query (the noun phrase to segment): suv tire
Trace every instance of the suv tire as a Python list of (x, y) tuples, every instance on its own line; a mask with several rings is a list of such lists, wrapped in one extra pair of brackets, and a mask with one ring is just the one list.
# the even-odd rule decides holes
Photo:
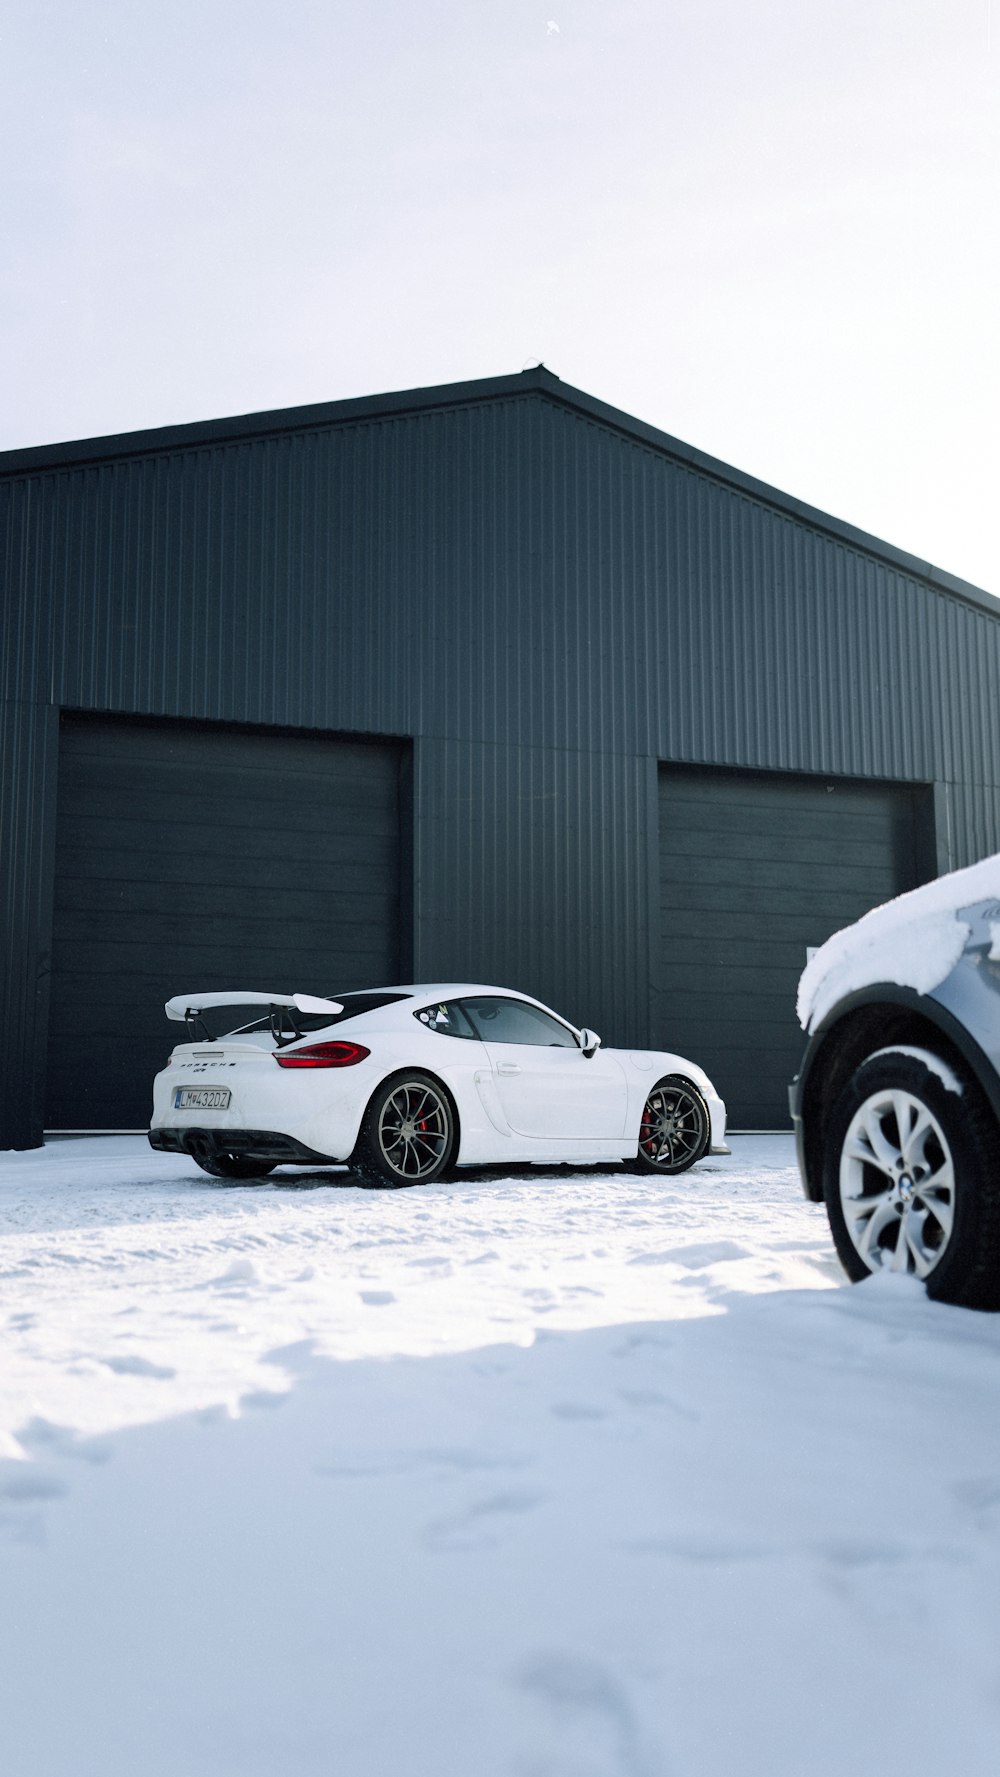
[(927, 1050), (903, 1047), (879, 1050), (860, 1064), (832, 1110), (825, 1147), (823, 1186), (830, 1227), (841, 1263), (853, 1282), (884, 1269), (920, 1277), (932, 1297), (968, 1307), (1000, 1308), (1000, 1134), (975, 1081)]

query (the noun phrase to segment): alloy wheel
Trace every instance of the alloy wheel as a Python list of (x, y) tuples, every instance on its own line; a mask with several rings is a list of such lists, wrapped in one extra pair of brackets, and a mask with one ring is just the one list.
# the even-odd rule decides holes
[(839, 1173), (840, 1204), (848, 1233), (859, 1256), (870, 1271), (884, 1269), (926, 1278), (942, 1259), (952, 1233), (955, 1209), (955, 1168), (950, 1146), (939, 1121), (920, 1098), (898, 1086), (872, 1093), (860, 1106), (847, 1127), (842, 1146)]
[(389, 1094), (378, 1117), (377, 1134), (379, 1148), (393, 1173), (409, 1182), (416, 1182), (435, 1171), (446, 1152), (451, 1138), (451, 1119), (448, 1105), (433, 1087), (423, 1082), (404, 1081)]
[(650, 1166), (660, 1171), (681, 1172), (701, 1156), (707, 1143), (707, 1114), (700, 1096), (682, 1081), (668, 1081), (655, 1087), (646, 1101), (640, 1126), (639, 1153)]

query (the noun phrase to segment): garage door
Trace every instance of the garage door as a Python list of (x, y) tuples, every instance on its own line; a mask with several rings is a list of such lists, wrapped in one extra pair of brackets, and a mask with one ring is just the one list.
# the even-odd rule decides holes
[(788, 1127), (787, 1086), (801, 1059), (803, 1040), (794, 1012), (797, 984), (808, 950), (880, 902), (915, 885), (933, 871), (922, 869), (926, 790), (920, 787), (663, 767), (660, 776), (660, 964), (654, 1003), (656, 1041), (703, 1064), (727, 1103), (732, 1128), (763, 1129)]
[(398, 745), (80, 720), (64, 722), (61, 740), (46, 1128), (145, 1128), (148, 1124), (151, 1078), (180, 1032), (163, 1018), (163, 1001), (175, 992), (235, 987), (330, 992), (399, 979), (400, 753)]

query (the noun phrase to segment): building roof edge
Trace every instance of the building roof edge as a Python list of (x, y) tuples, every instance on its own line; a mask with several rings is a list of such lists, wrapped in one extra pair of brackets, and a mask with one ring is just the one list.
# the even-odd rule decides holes
[(716, 458), (650, 424), (564, 382), (543, 364), (516, 373), (448, 384), (348, 398), (285, 409), (267, 410), (76, 440), (25, 447), (0, 452), (0, 478), (92, 465), (99, 462), (327, 428), (338, 425), (478, 404), (498, 399), (540, 395), (669, 457), (687, 467), (865, 553), (943, 593), (957, 597), (997, 618), (1000, 614), (1000, 598), (967, 581)]
[(1000, 597), (845, 521), (692, 446), (654, 426), (566, 384), (546, 373), (545, 392), (551, 397), (642, 442), (726, 486), (766, 504), (788, 516), (823, 531), (849, 546), (879, 557), (889, 565), (942, 591), (966, 601), (1000, 618)]

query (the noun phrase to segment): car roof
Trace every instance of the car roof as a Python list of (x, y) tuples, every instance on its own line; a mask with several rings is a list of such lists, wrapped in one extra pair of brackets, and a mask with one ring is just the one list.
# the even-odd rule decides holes
[(340, 999), (349, 999), (357, 993), (391, 993), (408, 996), (418, 1000), (432, 1002), (468, 996), (494, 996), (520, 999), (548, 1010), (552, 1009), (530, 995), (512, 988), (488, 983), (448, 982), (399, 984), (353, 990), (339, 995)]
[(536, 1007), (556, 1018), (571, 1030), (577, 1029), (572, 1021), (545, 1003), (519, 990), (494, 984), (453, 982), (395, 984), (340, 993), (336, 996), (348, 1005), (355, 995), (397, 995), (409, 997), (414, 1003), (413, 1009), (459, 998), (488, 996), (518, 1000)]

